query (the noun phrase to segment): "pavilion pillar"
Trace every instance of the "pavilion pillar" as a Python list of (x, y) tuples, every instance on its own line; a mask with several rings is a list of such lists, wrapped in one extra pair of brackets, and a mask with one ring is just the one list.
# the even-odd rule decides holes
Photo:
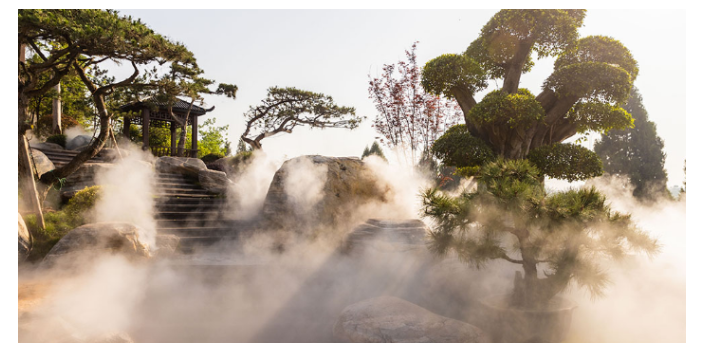
[(150, 150), (149, 141), (149, 136), (150, 116), (150, 112), (148, 108), (144, 108), (142, 111), (143, 117), (142, 115), (143, 127), (143, 145), (142, 149), (145, 150)]
[(129, 117), (124, 117), (123, 120), (123, 134), (129, 141), (130, 135), (131, 119), (127, 118)]
[(171, 134), (170, 139), (170, 156), (175, 156), (178, 154), (177, 151), (177, 146), (176, 142), (177, 136), (177, 127), (174, 121), (170, 121), (170, 130)]
[(192, 144), (191, 148), (195, 154), (196, 155), (192, 155), (192, 157), (198, 158), (198, 116), (193, 114), (192, 119)]

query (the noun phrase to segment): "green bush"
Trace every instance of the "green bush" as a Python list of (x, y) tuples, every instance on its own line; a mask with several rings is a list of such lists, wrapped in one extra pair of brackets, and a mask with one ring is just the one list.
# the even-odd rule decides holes
[(431, 152), (446, 165), (460, 168), (464, 167), (479, 166), (496, 158), (492, 150), (480, 139), (470, 134), (465, 124), (461, 124), (449, 128), (433, 145)]
[(36, 215), (27, 215), (24, 219), (33, 240), (32, 247), (28, 260), (33, 261), (41, 260), (61, 238), (71, 230), (92, 221), (92, 210), (100, 196), (100, 186), (91, 186), (80, 191), (59, 211), (52, 211), (44, 213), (45, 229), (41, 229), (37, 223)]
[(46, 142), (51, 143), (57, 144), (64, 148), (66, 147), (67, 138), (66, 135), (60, 134), (62, 135), (55, 135), (49, 136), (46, 140)]
[(582, 180), (603, 175), (603, 165), (597, 154), (588, 149), (578, 145), (570, 144), (555, 143), (537, 148), (533, 150), (527, 155), (527, 159), (537, 166), (543, 175), (558, 179), (564, 179), (570, 181)]
[(209, 163), (215, 161), (224, 157), (224, 155), (219, 153), (211, 153), (202, 157), (201, 160), (205, 163)]

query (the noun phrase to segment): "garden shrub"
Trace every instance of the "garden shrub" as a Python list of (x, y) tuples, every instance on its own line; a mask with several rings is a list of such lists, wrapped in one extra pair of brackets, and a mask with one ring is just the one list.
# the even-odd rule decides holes
[(46, 139), (46, 142), (51, 143), (57, 144), (64, 148), (66, 148), (67, 136), (62, 134), (58, 135), (54, 135), (50, 136)]

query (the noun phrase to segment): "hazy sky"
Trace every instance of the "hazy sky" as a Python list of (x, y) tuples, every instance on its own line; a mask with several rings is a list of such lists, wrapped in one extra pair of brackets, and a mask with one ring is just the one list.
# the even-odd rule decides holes
[[(235, 145), (244, 128), (243, 112), (265, 97), (267, 88), (273, 86), (290, 86), (331, 95), (338, 104), (356, 107), (358, 114), (369, 117), (358, 130), (310, 130), (302, 126), (293, 133), (268, 138), (263, 141), (264, 150), (271, 155), (292, 157), (305, 154), (320, 154), (332, 156), (359, 156), (366, 145), (371, 144), (377, 135), (370, 124), (377, 112), (368, 96), (368, 75), (377, 76), (382, 65), (405, 59), (404, 52), (415, 41), (420, 41), (417, 52), (420, 65), (443, 53), (461, 53), (476, 38), (481, 28), (497, 10), (119, 10), (124, 14), (140, 18), (156, 31), (185, 44), (194, 53), (207, 76), (217, 81), (237, 84), (239, 88), (236, 101), (217, 96), (206, 98), (206, 104), (217, 108), (206, 117), (216, 117), (219, 125), (230, 124), (229, 138)], [(639, 64), (640, 72), (635, 84), (639, 89), (650, 118), (657, 124), (657, 133), (665, 141), (666, 163), (670, 185), (681, 185), (684, 178), (683, 167), (685, 156), (685, 10), (589, 10), (579, 35), (609, 35), (619, 40), (630, 49)], [(533, 70), (522, 77), (521, 86), (537, 94), (543, 81), (552, 71), (553, 58), (537, 61)], [(490, 81), (490, 87), (476, 97), (480, 98), (487, 92), (501, 85)]]

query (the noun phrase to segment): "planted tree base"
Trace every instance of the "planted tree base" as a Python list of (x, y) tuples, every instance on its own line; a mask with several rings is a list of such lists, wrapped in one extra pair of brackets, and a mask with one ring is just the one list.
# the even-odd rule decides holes
[(576, 303), (564, 298), (556, 297), (540, 308), (527, 308), (511, 307), (509, 304), (511, 295), (496, 295), (480, 301), (486, 312), (486, 325), (485, 329), (491, 335), (493, 342), (563, 342), (569, 330), (571, 323), (573, 310), (577, 307)]

